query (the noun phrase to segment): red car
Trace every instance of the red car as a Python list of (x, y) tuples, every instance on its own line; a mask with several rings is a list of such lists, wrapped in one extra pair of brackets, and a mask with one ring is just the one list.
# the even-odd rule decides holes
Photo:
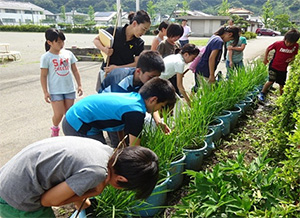
[(260, 36), (263, 35), (272, 36), (276, 36), (281, 35), (281, 33), (277, 31), (272, 30), (272, 29), (263, 28), (259, 28), (256, 30), (256, 34)]

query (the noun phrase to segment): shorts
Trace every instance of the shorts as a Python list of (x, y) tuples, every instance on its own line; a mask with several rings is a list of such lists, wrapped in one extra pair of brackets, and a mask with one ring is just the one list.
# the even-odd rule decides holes
[(42, 207), (41, 209), (34, 211), (30, 212), (24, 211), (19, 210), (13, 207), (8, 204), (2, 199), (0, 197), (0, 217), (7, 218), (21, 217), (35, 218), (39, 217), (40, 218), (46, 218), (44, 217), (51, 218), (55, 218), (54, 212), (53, 211), (51, 207)]
[(67, 99), (75, 99), (76, 97), (76, 92), (71, 92), (73, 93), (61, 94), (50, 94), (51, 100), (52, 101), (61, 101)]
[(286, 81), (287, 75), (287, 71), (280, 71), (273, 69), (269, 68), (269, 81), (271, 82), (275, 82), (279, 84), (279, 85), (283, 85), (284, 86)]

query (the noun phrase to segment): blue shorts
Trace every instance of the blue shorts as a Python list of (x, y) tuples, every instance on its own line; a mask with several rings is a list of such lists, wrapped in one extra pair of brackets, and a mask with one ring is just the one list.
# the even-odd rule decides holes
[(71, 92), (73, 93), (61, 94), (50, 94), (51, 100), (52, 101), (61, 101), (65, 99), (75, 99), (76, 97), (76, 92)]

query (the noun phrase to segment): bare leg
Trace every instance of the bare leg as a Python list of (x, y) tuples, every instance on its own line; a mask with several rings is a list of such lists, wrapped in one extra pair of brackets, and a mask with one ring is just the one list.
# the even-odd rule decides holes
[(75, 100), (73, 99), (66, 99), (64, 100), (65, 110), (65, 114), (69, 108), (73, 105)]
[(280, 95), (284, 94), (283, 93), (283, 89), (284, 85), (279, 85)]
[(269, 81), (268, 82), (267, 81), (263, 87), (262, 92), (262, 93), (266, 94), (269, 88), (274, 82), (270, 81)]
[(55, 101), (51, 102), (51, 103), (53, 110), (54, 114), (52, 118), (52, 121), (54, 126), (58, 126), (62, 119), (64, 114), (65, 114), (65, 104), (63, 100), (59, 101)]

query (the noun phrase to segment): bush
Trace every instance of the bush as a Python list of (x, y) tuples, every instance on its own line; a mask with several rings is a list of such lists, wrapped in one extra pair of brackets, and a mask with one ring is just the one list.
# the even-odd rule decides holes
[(245, 39), (250, 39), (258, 37), (257, 36), (257, 34), (256, 33), (250, 32), (246, 31), (248, 32), (246, 32), (241, 35), (247, 38)]

